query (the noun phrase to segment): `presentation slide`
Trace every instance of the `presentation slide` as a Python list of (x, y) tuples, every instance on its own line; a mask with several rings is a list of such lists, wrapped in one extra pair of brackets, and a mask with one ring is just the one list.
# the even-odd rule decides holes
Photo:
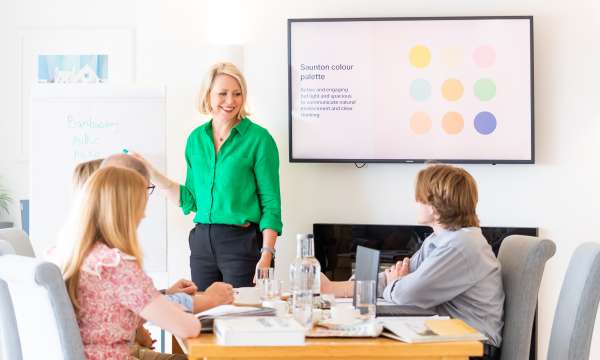
[(406, 161), (443, 160), (457, 162), (533, 162), (532, 62), (531, 17), (513, 18), (373, 19), (322, 19), (289, 21), (289, 49), (291, 161)]

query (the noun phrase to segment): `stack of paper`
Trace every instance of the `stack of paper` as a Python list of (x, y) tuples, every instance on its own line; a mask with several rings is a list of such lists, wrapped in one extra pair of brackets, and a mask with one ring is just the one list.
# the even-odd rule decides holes
[(221, 318), (215, 319), (214, 326), (214, 331), (219, 345), (236, 346), (285, 346), (304, 345), (305, 333), (305, 328), (292, 318), (282, 317), (239, 317), (237, 318)]
[(213, 320), (218, 318), (231, 317), (258, 316), (275, 316), (277, 310), (265, 307), (260, 307), (228, 305), (221, 305), (200, 313), (196, 314), (202, 325), (201, 331), (212, 331), (213, 325)]
[(383, 329), (382, 324), (376, 320), (372, 320), (368, 321), (360, 321), (351, 325), (345, 326), (337, 326), (334, 322), (322, 321), (318, 323), (319, 326), (314, 327), (307, 333), (307, 337), (377, 337), (382, 333)]

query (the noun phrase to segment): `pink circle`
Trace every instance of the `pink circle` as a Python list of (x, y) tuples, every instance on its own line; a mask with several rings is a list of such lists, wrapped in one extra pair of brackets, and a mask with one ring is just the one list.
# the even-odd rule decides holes
[(475, 49), (473, 53), (473, 58), (476, 64), (480, 67), (491, 67), (494, 63), (496, 58), (496, 54), (493, 48), (487, 45), (483, 45)]

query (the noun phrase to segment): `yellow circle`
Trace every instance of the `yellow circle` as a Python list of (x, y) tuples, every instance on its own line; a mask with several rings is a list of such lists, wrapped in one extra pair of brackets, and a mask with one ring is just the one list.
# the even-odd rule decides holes
[(443, 116), (442, 121), (442, 127), (445, 132), (452, 135), (460, 133), (464, 127), (464, 120), (462, 116), (456, 112), (448, 112)]
[(410, 63), (414, 66), (418, 68), (423, 68), (429, 65), (431, 58), (431, 54), (428, 48), (422, 45), (417, 45), (410, 50), (409, 57)]
[(455, 79), (449, 79), (444, 81), (442, 85), (442, 94), (444, 98), (450, 101), (455, 101), (461, 98), (464, 92), (464, 88), (462, 84), (459, 80)]
[(420, 135), (428, 132), (431, 128), (432, 123), (429, 117), (426, 113), (422, 112), (415, 112), (410, 119), (410, 127), (413, 132)]

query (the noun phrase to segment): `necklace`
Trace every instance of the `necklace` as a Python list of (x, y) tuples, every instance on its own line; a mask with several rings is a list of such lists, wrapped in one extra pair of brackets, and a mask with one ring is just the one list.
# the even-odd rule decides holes
[[(236, 124), (237, 123), (235, 123), (230, 126), (225, 127), (226, 131), (221, 134), (223, 134), (222, 136), (218, 136), (219, 143), (223, 143), (226, 138), (228, 137), (231, 130)], [(216, 136), (218, 132), (213, 128), (213, 136)]]

